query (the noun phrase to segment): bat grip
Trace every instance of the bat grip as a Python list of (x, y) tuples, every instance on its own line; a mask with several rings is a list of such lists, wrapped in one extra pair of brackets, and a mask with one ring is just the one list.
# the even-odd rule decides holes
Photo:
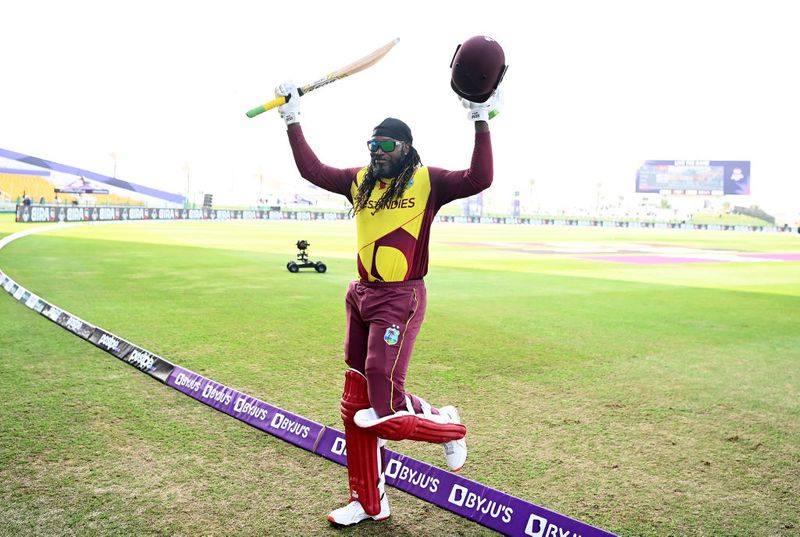
[(280, 106), (286, 103), (286, 99), (284, 96), (280, 96), (262, 105), (257, 107), (250, 110), (246, 113), (247, 117), (252, 118), (266, 111)]
[[(247, 112), (246, 114), (248, 118), (252, 118), (264, 112), (273, 108), (279, 107), (287, 102), (287, 98), (283, 96), (280, 96), (262, 105), (252, 109)], [(298, 88), (298, 95), (302, 96), (305, 92), (302, 88)]]

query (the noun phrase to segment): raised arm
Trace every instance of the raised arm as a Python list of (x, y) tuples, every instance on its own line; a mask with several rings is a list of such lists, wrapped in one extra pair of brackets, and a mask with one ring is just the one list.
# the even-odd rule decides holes
[(463, 106), (468, 109), (467, 118), (474, 123), (475, 137), (475, 143), (469, 169), (464, 170), (450, 171), (439, 168), (430, 167), (432, 188), (435, 190), (438, 208), (447, 203), (454, 200), (471, 196), (483, 191), (491, 185), (493, 180), (493, 156), (488, 121), (490, 114), (496, 114), (501, 101), (501, 97), (498, 89), (486, 103), (475, 103), (462, 99)]
[(276, 95), (282, 95), (287, 97), (287, 103), (278, 108), (279, 113), (287, 125), (287, 133), (297, 168), (301, 176), (313, 184), (331, 192), (342, 194), (352, 202), (350, 188), (352, 182), (359, 168), (337, 168), (322, 164), (305, 139), (299, 120), (300, 97), (294, 84), (288, 82), (276, 87)]

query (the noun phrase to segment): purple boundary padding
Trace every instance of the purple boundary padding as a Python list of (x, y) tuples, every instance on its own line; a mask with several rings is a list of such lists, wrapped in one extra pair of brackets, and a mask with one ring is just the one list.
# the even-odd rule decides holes
[[(585, 537), (590, 536), (609, 536), (613, 534), (530, 503), (497, 490), (388, 449), (385, 470), (387, 484), (461, 516), (504, 534), (536, 537), (555, 536)], [(254, 427), (346, 467), (346, 454), (344, 434), (338, 430), (330, 428), (264, 402), (176, 365), (166, 383), (182, 393)]]
[[(539, 537), (558, 536), (569, 537), (610, 536), (614, 534), (538, 506), (479, 483), (388, 449), (385, 467), (386, 484), (506, 535)], [(332, 461), (346, 466), (346, 454), (344, 434), (339, 430), (326, 428), (315, 453)]]
[(318, 439), (323, 431), (324, 426), (221, 384), (179, 366), (175, 366), (166, 381), (167, 385), (221, 412), (294, 445), (313, 452)]

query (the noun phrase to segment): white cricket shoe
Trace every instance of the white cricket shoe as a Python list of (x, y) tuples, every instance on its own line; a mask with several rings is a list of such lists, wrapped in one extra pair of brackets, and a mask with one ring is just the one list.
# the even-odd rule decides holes
[(340, 525), (347, 526), (355, 524), (367, 519), (372, 519), (378, 521), (387, 519), (390, 515), (390, 509), (387, 495), (383, 493), (380, 504), (381, 510), (377, 515), (371, 516), (366, 513), (359, 501), (355, 500), (351, 501), (348, 505), (333, 511), (327, 517), (328, 521)]
[[(444, 451), (448, 467), (454, 472), (459, 471), (464, 466), (467, 456), (467, 448), (466, 441), (463, 439), (450, 441), (443, 444)], [(460, 416), (458, 410), (454, 407), (449, 405), (439, 408), (439, 413), (446, 416), (450, 419), (450, 423), (460, 424)]]

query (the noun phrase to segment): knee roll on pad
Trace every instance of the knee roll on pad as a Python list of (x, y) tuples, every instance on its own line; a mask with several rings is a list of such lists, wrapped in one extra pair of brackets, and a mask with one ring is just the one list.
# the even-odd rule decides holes
[(355, 413), (362, 409), (370, 408), (366, 377), (355, 369), (348, 369), (345, 374), (345, 381), (344, 390), (340, 404), (340, 408), (342, 419), (345, 424), (352, 424)]

